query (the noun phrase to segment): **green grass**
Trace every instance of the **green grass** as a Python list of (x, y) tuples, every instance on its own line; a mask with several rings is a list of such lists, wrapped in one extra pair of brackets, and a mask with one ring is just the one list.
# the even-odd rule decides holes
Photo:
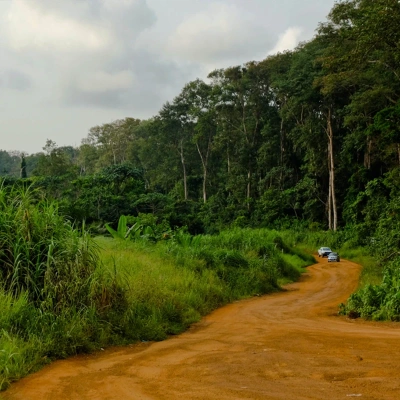
[(173, 240), (154, 244), (141, 240), (135, 242), (99, 237), (95, 240), (100, 247), (103, 266), (99, 273), (102, 277), (114, 282), (122, 289), (126, 301), (124, 317), (120, 321), (120, 329), (125, 324), (130, 338), (134, 340), (160, 340), (168, 335), (183, 331), (191, 324), (214, 309), (231, 301), (255, 295), (263, 294), (278, 290), (280, 280), (286, 282), (296, 280), (303, 271), (304, 266), (312, 264), (313, 259), (297, 250), (293, 253), (280, 239), (276, 245), (277, 233), (264, 230), (247, 230), (237, 229), (214, 236), (202, 235), (193, 237), (180, 231)]
[[(350, 316), (352, 318), (361, 317), (365, 319), (400, 321), (400, 257), (396, 257), (390, 262), (383, 260), (379, 261), (379, 256), (373, 256), (373, 252), (372, 248), (359, 246), (355, 237), (350, 231), (340, 232), (285, 232), (281, 234), (283, 238), (293, 245), (297, 242), (299, 248), (311, 252), (315, 252), (318, 247), (322, 245), (326, 245), (336, 250), (340, 253), (341, 257), (352, 261), (361, 265), (362, 267), (357, 290), (349, 297), (345, 303), (338, 305), (338, 310), (341, 314)], [(379, 249), (375, 245), (374, 250), (379, 252)]]
[(384, 272), (382, 267), (376, 259), (370, 255), (368, 253), (366, 249), (361, 247), (353, 249), (349, 249), (345, 245), (340, 251), (341, 256), (354, 262), (362, 266), (359, 283), (359, 289), (363, 288), (368, 285), (379, 285), (382, 281)]
[(342, 231), (335, 232), (327, 231), (314, 232), (306, 231), (297, 232), (291, 231), (283, 231), (281, 235), (285, 242), (299, 249), (304, 252), (311, 254), (315, 254), (320, 246), (329, 246), (334, 250), (338, 251), (341, 257), (362, 265), (362, 270), (360, 275), (359, 288), (362, 288), (370, 284), (374, 285), (382, 283), (383, 273), (383, 268), (375, 257), (372, 256), (368, 248), (359, 246), (355, 243), (351, 233)]
[(174, 263), (174, 257), (164, 253), (151, 244), (146, 244), (145, 250), (142, 243), (138, 245), (132, 242), (125, 242), (99, 237), (96, 242), (102, 247), (101, 256), (104, 263), (100, 272), (110, 282), (114, 281), (124, 295), (123, 314), (118, 328), (125, 331), (124, 337), (130, 340), (160, 340), (166, 338), (170, 334), (176, 334), (186, 329), (191, 324), (207, 313), (230, 300), (225, 285), (217, 276), (207, 269), (185, 268)]
[(89, 317), (92, 305), (93, 277), (99, 261), (96, 246), (88, 235), (75, 229), (66, 219), (59, 215), (57, 205), (42, 198), (41, 194), (28, 188), (0, 188), (0, 263), (2, 267), (0, 273), (0, 389), (4, 389), (11, 381), (34, 371), (50, 359), (64, 357), (90, 346), (93, 339), (87, 332), (90, 328)]
[(12, 382), (40, 368), (53, 360), (111, 345), (145, 341), (161, 340), (185, 330), (193, 323), (216, 308), (235, 300), (280, 290), (280, 282), (297, 280), (305, 266), (313, 263), (313, 258), (286, 244), (277, 232), (264, 230), (236, 229), (213, 236), (207, 235), (194, 237), (178, 231), (171, 240), (155, 243), (142, 239), (136, 242), (100, 237), (92, 240), (82, 228), (76, 229), (58, 213), (57, 205), (42, 199), (40, 193), (25, 189), (0, 189), (0, 261), (3, 266), (0, 278), (0, 389), (5, 389)]

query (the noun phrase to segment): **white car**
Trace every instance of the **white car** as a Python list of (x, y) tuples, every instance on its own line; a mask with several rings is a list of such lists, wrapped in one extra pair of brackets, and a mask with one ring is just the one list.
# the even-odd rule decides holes
[(324, 257), (329, 255), (332, 251), (329, 247), (320, 247), (318, 250), (318, 256), (320, 257)]
[(335, 252), (331, 252), (328, 256), (328, 262), (340, 262), (340, 258), (339, 254)]

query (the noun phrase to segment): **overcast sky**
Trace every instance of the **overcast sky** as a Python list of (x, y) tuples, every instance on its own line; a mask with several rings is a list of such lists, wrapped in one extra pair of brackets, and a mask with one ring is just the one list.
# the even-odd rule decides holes
[(47, 138), (54, 140), (59, 146), (68, 145), (79, 146), (82, 138), (86, 137), (90, 127), (125, 117), (148, 118), (156, 114), (167, 100), (172, 100), (180, 91), (185, 83), (197, 78), (205, 78), (212, 69), (238, 65), (251, 60), (261, 60), (270, 54), (293, 48), (301, 41), (312, 39), (319, 22), (325, 21), (327, 15), (334, 4), (334, 0), (0, 0), (0, 149), (25, 151), (31, 153), (41, 151)]

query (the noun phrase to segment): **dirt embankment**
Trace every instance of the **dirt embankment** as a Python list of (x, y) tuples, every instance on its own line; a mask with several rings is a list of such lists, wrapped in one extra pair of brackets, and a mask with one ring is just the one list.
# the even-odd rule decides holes
[(313, 399), (334, 400), (354, 397), (364, 399), (400, 399), (400, 323), (370, 323), (337, 316), (337, 305), (345, 300), (357, 285), (360, 267), (352, 262), (329, 263), (324, 259), (307, 270), (300, 282), (288, 286), (285, 292), (235, 303), (219, 309), (191, 328), (188, 332), (160, 343), (143, 343), (125, 348), (114, 348), (93, 355), (77, 357), (55, 363), (13, 385), (3, 395), (6, 400), (53, 400), (72, 399), (76, 400), (175, 399), (271, 399), (294, 400)]

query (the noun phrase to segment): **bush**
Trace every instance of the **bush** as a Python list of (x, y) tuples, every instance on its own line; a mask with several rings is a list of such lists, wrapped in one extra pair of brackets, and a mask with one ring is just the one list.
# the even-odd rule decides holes
[(369, 284), (359, 290), (355, 293), (351, 295), (346, 304), (341, 305), (341, 314), (346, 315), (355, 315), (367, 319), (400, 321), (400, 257), (386, 266), (383, 276), (382, 283), (378, 285), (373, 285)]
[(10, 381), (36, 369), (51, 358), (59, 358), (92, 348), (96, 337), (92, 324), (94, 316), (92, 305), (93, 276), (99, 263), (98, 250), (91, 238), (83, 229), (79, 231), (60, 215), (56, 204), (42, 199), (40, 193), (30, 188), (2, 187), (0, 191), (0, 262), (2, 266), (0, 277), (0, 389), (6, 387)]
[[(209, 235), (192, 236), (183, 229), (171, 235), (171, 240), (150, 241), (144, 237), (132, 240), (116, 240), (104, 237), (91, 239), (82, 227), (79, 231), (60, 215), (55, 204), (41, 199), (40, 193), (27, 189), (3, 189), (0, 193), (0, 241), (1, 247), (0, 260), (5, 266), (0, 285), (0, 389), (4, 389), (10, 382), (36, 370), (52, 360), (114, 344), (123, 344), (140, 340), (160, 340), (183, 331), (210, 311), (233, 300), (279, 290), (279, 281), (296, 279), (300, 273), (303, 254), (287, 245), (275, 232), (264, 230), (236, 229), (213, 236)], [(124, 231), (121, 225), (119, 234)]]
[(37, 304), (43, 303), (53, 310), (58, 310), (73, 304), (87, 305), (87, 297), (90, 284), (90, 277), (95, 269), (98, 262), (98, 255), (96, 249), (88, 235), (73, 228), (71, 224), (59, 215), (57, 204), (43, 200), (36, 201), (35, 197), (37, 193), (29, 189), (1, 188), (0, 193), (0, 261), (2, 268), (0, 280), (5, 291), (17, 295), (26, 292), (31, 300)]

